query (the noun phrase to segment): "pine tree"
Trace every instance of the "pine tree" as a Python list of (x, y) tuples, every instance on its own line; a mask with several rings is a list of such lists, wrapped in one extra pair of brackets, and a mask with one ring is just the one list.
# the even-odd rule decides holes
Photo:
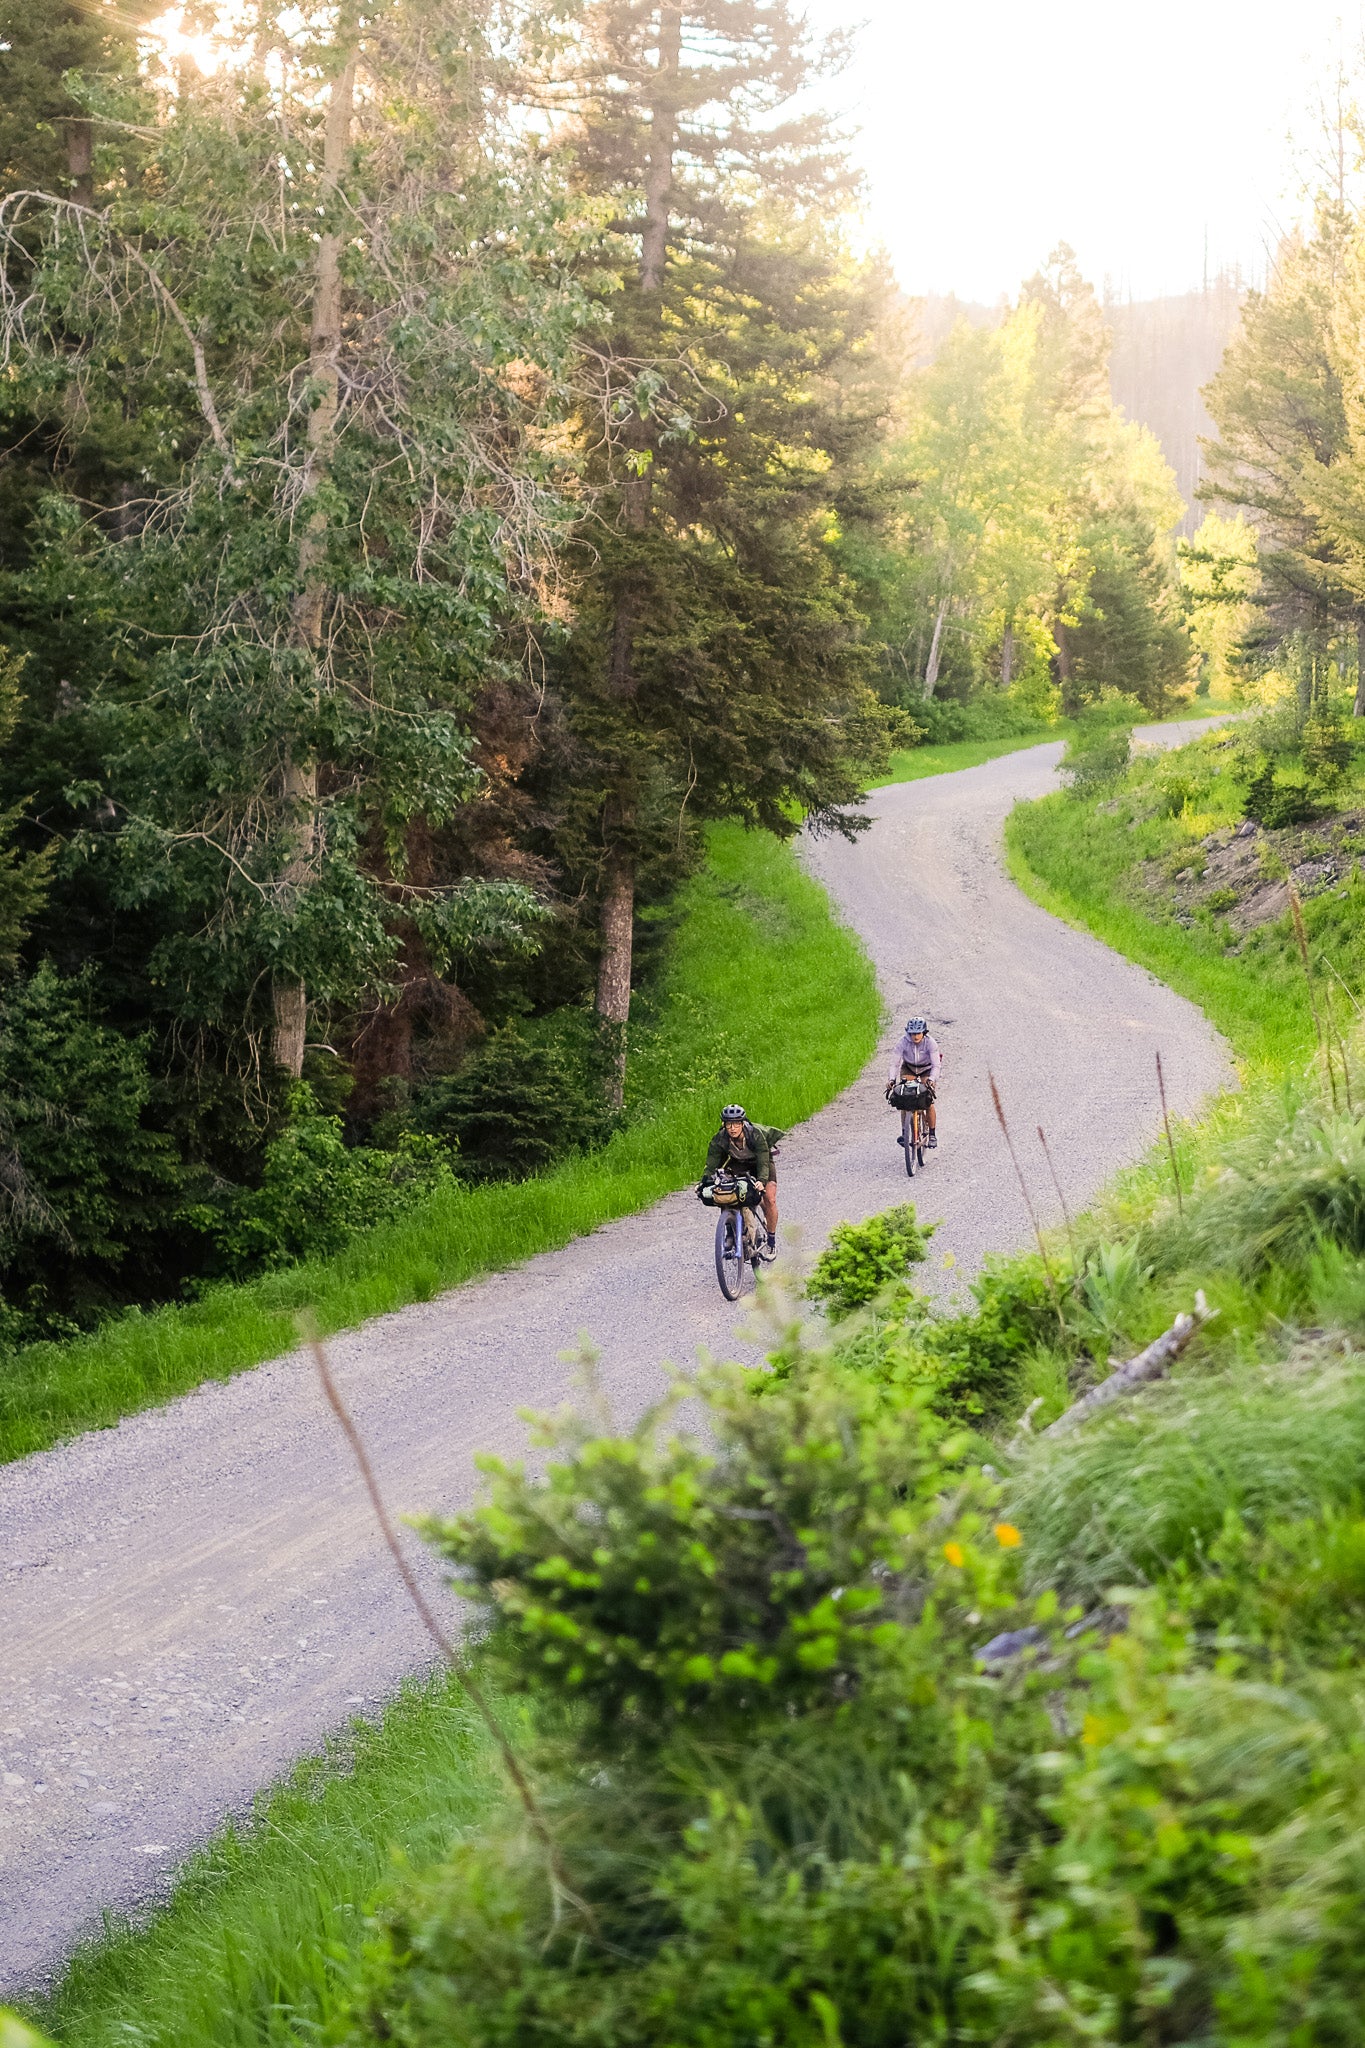
[(837, 429), (820, 383), (858, 342), (859, 286), (813, 209), (836, 207), (848, 188), (846, 170), (821, 116), (791, 111), (824, 59), (787, 0), (600, 0), (585, 11), (576, 82), (575, 175), (585, 193), (614, 207), (608, 322), (594, 335), (594, 405), (609, 428), (595, 465), (606, 493), (583, 572), (578, 624), (561, 674), (564, 697), (583, 755), (567, 844), (595, 878), (601, 915), (597, 1010), (617, 1049), (613, 1095), (622, 1091), (637, 891), (692, 815), (727, 815), (789, 833), (795, 804), (816, 823), (842, 827), (860, 788), (856, 755), (876, 746), (857, 616), (829, 552), (829, 471)]
[(1263, 652), (1303, 645), (1309, 657), (1299, 664), (1306, 689), (1314, 652), (1343, 629), (1352, 629), (1365, 653), (1365, 586), (1348, 574), (1340, 527), (1350, 519), (1349, 501), (1365, 502), (1353, 464), (1345, 393), (1341, 313), (1352, 229), (1349, 215), (1337, 205), (1321, 206), (1313, 235), (1291, 239), (1282, 250), (1267, 290), (1247, 295), (1242, 325), (1205, 397), (1219, 436), (1208, 451), (1205, 499), (1251, 512), (1257, 528), (1259, 577), (1257, 646)]

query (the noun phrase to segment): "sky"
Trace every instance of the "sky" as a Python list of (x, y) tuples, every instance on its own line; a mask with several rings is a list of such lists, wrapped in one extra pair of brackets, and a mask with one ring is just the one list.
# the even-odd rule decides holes
[(1192, 289), (1221, 266), (1263, 280), (1268, 253), (1302, 210), (1303, 150), (1314, 134), (1313, 107), (1342, 53), (1365, 84), (1365, 0), (1030, 0), (805, 0), (814, 25), (859, 26), (854, 61), (830, 92), (861, 127), (856, 153), (868, 179), (867, 231), (888, 249), (903, 289), (913, 294), (940, 292), (992, 304), (1013, 291), (1061, 239), (1070, 243), (1095, 286), (1135, 299)]

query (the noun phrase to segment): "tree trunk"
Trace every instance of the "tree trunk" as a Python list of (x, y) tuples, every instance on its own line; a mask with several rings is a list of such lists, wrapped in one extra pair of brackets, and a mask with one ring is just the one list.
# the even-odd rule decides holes
[(618, 851), (609, 855), (604, 881), (601, 910), (601, 937), (596, 1006), (599, 1018), (609, 1037), (608, 1101), (618, 1110), (623, 1104), (626, 1056), (626, 1034), (630, 1012), (633, 939), (634, 867), (628, 855)]
[[(635, 870), (628, 842), (634, 811), (620, 788), (607, 801), (603, 818), (606, 855), (600, 913), (600, 951), (596, 1012), (612, 1041), (608, 1099), (618, 1109), (623, 1101), (627, 1030), (630, 1010)], [(640, 288), (647, 300), (660, 297), (665, 279), (676, 144), (676, 102), (682, 38), (683, 0), (660, 0), (657, 55), (643, 183), (645, 210), (641, 233)], [(629, 586), (617, 593), (608, 663), (608, 685), (612, 697), (626, 702), (635, 696), (634, 645), (638, 622), (639, 593)], [(638, 534), (648, 530), (652, 493), (652, 460), (642, 460), (639, 472), (627, 475), (622, 487), (622, 511), (626, 530)], [(648, 420), (638, 419), (628, 441), (638, 458), (653, 457), (653, 431)]]
[(1002, 637), (1001, 660), (1001, 685), (1003, 690), (1008, 690), (1012, 680), (1014, 645), (1014, 626), (1012, 617), (1006, 620)]
[(78, 204), (89, 207), (93, 205), (93, 123), (91, 118), (71, 116), (66, 120), (66, 142), (69, 174), (73, 197)]
[[(341, 236), (330, 228), (319, 237), (311, 322), (309, 374), (318, 398), (308, 421), (308, 449), (299, 514), (303, 526), (298, 551), (299, 588), (292, 607), (290, 644), (316, 657), (321, 644), (327, 589), (323, 570), (328, 517), (317, 496), (329, 470), (339, 401), (339, 352), (341, 313)], [(279, 899), (286, 913), (294, 907), (310, 879), (317, 846), (319, 777), (317, 763), (296, 761), (291, 752), (284, 760), (283, 795), (290, 821), (291, 847), (279, 885)], [(300, 977), (282, 972), (274, 981), (272, 1053), (277, 1065), (295, 1077), (301, 1076), (306, 1038), (307, 991)], [(332, 86), (326, 123), (321, 198), (325, 207), (336, 195), (349, 150), (357, 63), (353, 53)]]
[(949, 601), (945, 595), (939, 603), (925, 674), (923, 695), (926, 701), (933, 697), (939, 673), (943, 628)]
[(1365, 719), (1365, 616), (1361, 616), (1357, 623), (1357, 680), (1353, 708), (1353, 716)]

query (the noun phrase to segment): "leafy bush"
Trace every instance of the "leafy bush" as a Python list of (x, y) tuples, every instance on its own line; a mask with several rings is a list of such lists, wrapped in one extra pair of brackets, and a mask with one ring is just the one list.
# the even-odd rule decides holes
[(1046, 727), (1036, 711), (1009, 694), (996, 691), (981, 695), (966, 703), (939, 696), (925, 701), (916, 697), (910, 708), (915, 722), (923, 729), (926, 742), (935, 745), (971, 741), (985, 743), (1000, 739), (1022, 737)]
[[(750, 2040), (800, 2048), (903, 2048), (907, 2041), (1279, 2048), (1284, 2041), (1359, 2042), (1365, 1989), (1365, 1755), (1354, 1670), (1343, 1670), (1334, 1609), (1365, 1630), (1365, 1530), (1352, 1512), (1266, 1522), (1263, 1511), (1307, 1482), (1311, 1436), (1349, 1411), (1351, 1447), (1330, 1455), (1334, 1480), (1359, 1467), (1365, 1411), (1360, 1370), (1348, 1402), (1319, 1402), (1308, 1428), (1289, 1403), (1259, 1403), (1273, 1447), (1244, 1411), (1218, 1466), (1224, 1481), (1207, 1547), (1168, 1523), (1177, 1568), (1153, 1594), (1121, 1596), (1117, 1633), (1064, 1634), (1055, 1595), (1011, 1614), (1011, 1559), (1034, 1551), (1044, 1504), (1035, 1491), (1023, 1526), (996, 1520), (991, 1491), (917, 1406), (898, 1412), (825, 1382), (752, 1402), (733, 1373), (703, 1385), (714, 1450), (644, 1429), (602, 1441), (571, 1425), (549, 1434), (564, 1458), (536, 1481), (495, 1466), (489, 1505), (435, 1532), (485, 1617), (491, 1669), (534, 1700), (552, 1734), (538, 1759), (538, 1828), (552, 1832), (562, 1889), (548, 1881), (543, 1843), (508, 1823), (402, 1887), (381, 1917), (353, 1996), (354, 2039), (425, 2048), (513, 2048), (539, 2039), (577, 2048), (725, 2048)], [(1007, 1619), (1032, 1619), (1032, 1651), (982, 1664), (976, 1648)], [(1185, 1475), (1219, 1448), (1209, 1401)], [(1141, 1446), (1131, 1438), (1107, 1460), (1119, 1497)], [(1081, 1471), (1089, 1433), (1040, 1456)], [(1182, 1443), (1173, 1415), (1158, 1433), (1168, 1466)], [(1274, 1452), (1293, 1447), (1293, 1482)]]
[(1352, 737), (1346, 722), (1332, 706), (1324, 704), (1316, 709), (1303, 726), (1302, 755), (1304, 768), (1312, 778), (1329, 786), (1338, 780), (1351, 763), (1353, 755)]
[[(879, 1389), (892, 1402), (928, 1402), (939, 1415), (975, 1425), (991, 1423), (1016, 1410), (1022, 1373), (1033, 1352), (1060, 1336), (1055, 1302), (1039, 1259), (1028, 1255), (991, 1263), (969, 1288), (976, 1306), (964, 1313), (938, 1314), (907, 1287), (889, 1297), (890, 1313), (869, 1327), (854, 1324), (838, 1335), (829, 1359), (817, 1356), (814, 1370), (843, 1372)], [(776, 1351), (771, 1372), (758, 1390), (811, 1370), (805, 1350)], [(847, 1270), (854, 1290), (874, 1279), (881, 1261), (838, 1253), (835, 1272)], [(896, 1238), (890, 1235), (885, 1264), (894, 1262)]]
[(824, 1304), (832, 1320), (839, 1320), (878, 1299), (890, 1307), (908, 1304), (911, 1294), (907, 1278), (909, 1267), (926, 1259), (928, 1239), (937, 1225), (920, 1225), (913, 1204), (904, 1204), (858, 1224), (842, 1223), (832, 1231), (827, 1247), (816, 1262), (806, 1288), (810, 1297)]
[(333, 1255), (359, 1232), (403, 1213), (438, 1189), (456, 1185), (448, 1151), (434, 1139), (408, 1134), (393, 1151), (345, 1145), (340, 1118), (319, 1114), (309, 1089), (300, 1085), (292, 1098), (290, 1123), (266, 1146), (261, 1184), (257, 1188), (229, 1191), (216, 1205), (200, 1205), (193, 1218), (215, 1246), (220, 1270), (231, 1278)]
[(71, 1319), (83, 1323), (116, 1298), (125, 1270), (131, 1287), (145, 1281), (158, 1234), (172, 1218), (184, 1177), (173, 1145), (149, 1123), (151, 1085), (145, 1039), (131, 1040), (95, 1019), (89, 981), (64, 979), (45, 963), (31, 977), (9, 981), (0, 992), (0, 1278), (13, 1308), (7, 1331), (12, 1340), (41, 1335)]
[(1277, 780), (1273, 759), (1267, 758), (1258, 769), (1247, 786), (1243, 804), (1244, 814), (1269, 829), (1285, 829), (1308, 821), (1316, 815), (1320, 807), (1309, 789), (1303, 784)]
[[(356, 1998), (365, 2037), (413, 2043), (721, 2044), (740, 2040), (877, 2042), (940, 2037), (947, 2017), (977, 2008), (967, 1983), (1005, 1929), (991, 1864), (1001, 1829), (988, 1755), (1006, 1779), (1051, 1733), (1033, 1688), (982, 1688), (972, 1646), (988, 1616), (1009, 1611), (1014, 1531), (990, 1526), (991, 1488), (961, 1465), (961, 1446), (919, 1407), (894, 1413), (865, 1393), (813, 1383), (753, 1401), (745, 1375), (732, 1370), (703, 1380), (710, 1446), (672, 1434), (664, 1411), (627, 1436), (598, 1440), (575, 1422), (545, 1430), (553, 1461), (542, 1479), (492, 1465), (489, 1504), (432, 1532), (482, 1616), (485, 1666), (508, 1688), (531, 1695), (554, 1733), (536, 1773), (579, 1909), (550, 1893), (533, 1840), (485, 1839), (405, 1889)], [(1013, 1819), (1034, 1795), (1021, 1771)]]
[(1071, 796), (1081, 800), (1092, 799), (1113, 789), (1122, 781), (1131, 761), (1131, 729), (1130, 725), (1087, 722), (1068, 744), (1058, 771)]
[(415, 1131), (440, 1139), (459, 1151), (462, 1176), (471, 1181), (523, 1178), (541, 1170), (570, 1153), (591, 1150), (606, 1142), (619, 1122), (605, 1099), (606, 1052), (593, 1020), (586, 1012), (564, 1010), (542, 1020), (497, 1030), (455, 1075), (437, 1077), (414, 1090), (407, 1106), (399, 1111), (397, 1121)]

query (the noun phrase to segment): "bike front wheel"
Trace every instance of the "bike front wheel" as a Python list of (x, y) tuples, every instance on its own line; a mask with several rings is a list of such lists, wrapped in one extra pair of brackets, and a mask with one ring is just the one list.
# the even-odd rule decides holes
[(910, 1178), (915, 1176), (917, 1157), (922, 1165), (922, 1156), (919, 1152), (918, 1143), (918, 1112), (908, 1110), (902, 1112), (902, 1134), (906, 1173)]
[(743, 1237), (740, 1219), (737, 1211), (728, 1211), (718, 1216), (715, 1240), (715, 1259), (717, 1276), (721, 1290), (727, 1300), (734, 1301), (739, 1298), (743, 1283)]

